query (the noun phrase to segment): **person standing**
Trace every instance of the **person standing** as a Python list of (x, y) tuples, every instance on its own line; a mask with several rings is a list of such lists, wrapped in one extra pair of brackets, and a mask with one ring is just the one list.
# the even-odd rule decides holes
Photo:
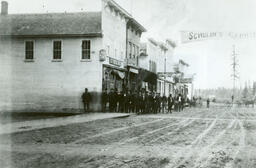
[(167, 97), (164, 95), (163, 94), (162, 101), (162, 112), (165, 113), (166, 105), (167, 101)]
[(102, 103), (101, 101), (102, 107), (102, 111), (105, 112), (106, 112), (106, 109), (108, 100), (108, 96), (107, 89), (104, 89), (102, 93), (102, 99), (101, 97)]
[(123, 95), (123, 110), (126, 114), (128, 111), (128, 101), (127, 92), (126, 89)]
[(157, 108), (156, 106), (157, 110), (157, 113), (160, 113), (161, 111), (161, 100), (160, 93), (157, 93), (156, 100), (156, 104)]
[(140, 91), (138, 91), (136, 92), (135, 103), (135, 109), (137, 114), (140, 114), (140, 103), (141, 99), (140, 94), (141, 96)]
[(131, 113), (132, 111), (132, 96), (130, 90), (128, 90), (127, 95), (127, 103), (128, 113)]
[(146, 95), (145, 90), (142, 94), (141, 101), (141, 113), (144, 114), (146, 113)]
[(118, 100), (118, 112), (124, 112), (124, 95), (122, 90), (120, 93), (119, 91), (117, 102)]
[(182, 112), (185, 106), (185, 100), (184, 96), (181, 96), (181, 108)]
[(209, 108), (210, 104), (210, 100), (211, 99), (207, 98), (207, 108)]
[(115, 106), (115, 98), (116, 100), (115, 96), (114, 89), (112, 88), (109, 94), (109, 110), (110, 112), (114, 112), (115, 108), (114, 110)]
[(178, 96), (178, 110), (180, 113), (182, 106), (182, 97), (180, 93)]
[(157, 112), (157, 97), (155, 91), (153, 94), (153, 104), (152, 102), (153, 109), (153, 113), (156, 114)]
[(85, 88), (85, 91), (82, 95), (82, 100), (84, 104), (84, 112), (88, 112), (90, 109), (91, 96), (90, 93), (89, 93), (87, 88)]
[(174, 101), (171, 93), (168, 98), (168, 112), (172, 113), (172, 107), (174, 103)]

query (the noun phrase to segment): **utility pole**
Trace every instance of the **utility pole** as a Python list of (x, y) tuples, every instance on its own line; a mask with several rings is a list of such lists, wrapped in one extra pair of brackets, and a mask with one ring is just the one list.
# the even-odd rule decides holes
[(239, 66), (237, 58), (238, 54), (236, 52), (235, 45), (233, 45), (232, 58), (232, 65), (231, 63), (232, 69), (232, 75), (231, 75), (233, 82), (233, 89), (232, 100), (232, 104), (234, 104), (235, 91), (236, 87), (236, 80), (239, 78), (237, 70), (238, 64)]

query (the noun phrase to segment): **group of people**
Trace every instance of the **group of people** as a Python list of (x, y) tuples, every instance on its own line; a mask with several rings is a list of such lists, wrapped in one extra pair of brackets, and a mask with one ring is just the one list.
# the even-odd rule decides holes
[[(110, 89), (112, 90), (108, 94), (107, 90), (103, 90), (101, 101), (102, 99), (102, 108), (103, 112), (107, 112), (109, 110), (109, 112), (116, 112), (135, 113), (139, 114), (154, 113), (171, 113), (173, 109), (177, 111), (179, 111), (183, 110), (185, 101), (185, 98), (180, 94), (174, 97), (173, 97), (171, 93), (168, 97), (164, 96), (160, 96), (160, 93), (151, 92), (143, 90), (144, 91), (136, 91), (132, 93), (128, 90), (127, 92), (118, 92), (117, 89)], [(107, 105), (109, 105), (109, 107), (107, 111), (107, 109)]]

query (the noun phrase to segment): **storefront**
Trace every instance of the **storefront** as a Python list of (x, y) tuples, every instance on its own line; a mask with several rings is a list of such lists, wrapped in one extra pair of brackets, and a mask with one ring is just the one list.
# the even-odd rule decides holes
[(128, 88), (126, 88), (132, 92), (138, 91), (140, 88), (138, 74), (139, 76), (139, 69), (137, 67), (131, 66), (127, 66), (127, 78)]
[(117, 89), (118, 92), (123, 91), (124, 91), (125, 87), (125, 74), (126, 70), (122, 68), (117, 67), (109, 65), (103, 65), (103, 85), (102, 87), (104, 91), (106, 88), (109, 93), (111, 89)]
[(154, 91), (155, 93), (157, 86), (157, 75), (154, 73), (144, 69), (139, 69), (138, 80), (141, 81), (137, 84), (139, 84), (139, 88), (142, 89), (146, 89), (144, 90), (152, 92)]

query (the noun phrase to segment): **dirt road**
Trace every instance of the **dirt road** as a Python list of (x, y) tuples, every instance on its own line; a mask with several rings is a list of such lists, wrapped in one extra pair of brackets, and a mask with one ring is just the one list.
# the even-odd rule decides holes
[(26, 168), (39, 167), (63, 167), (67, 168), (72, 167), (119, 167), (124, 168), (128, 167), (183, 168), (247, 168), (252, 168), (256, 167), (256, 109), (248, 108), (227, 108), (213, 107), (209, 109), (203, 108), (196, 108), (187, 109), (180, 113), (151, 115), (132, 116), (128, 118), (108, 119), (82, 123), (73, 124), (52, 128), (48, 128), (18, 133), (1, 135), (0, 138), (0, 155), (1, 153), (0, 164), (4, 167), (22, 167)]

